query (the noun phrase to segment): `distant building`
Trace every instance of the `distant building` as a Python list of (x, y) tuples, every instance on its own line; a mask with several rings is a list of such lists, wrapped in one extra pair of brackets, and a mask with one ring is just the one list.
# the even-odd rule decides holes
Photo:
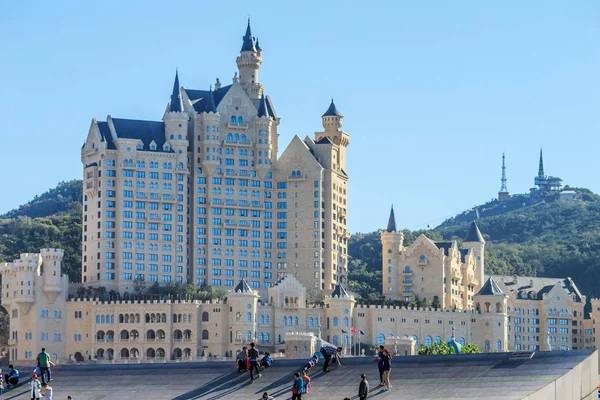
[(531, 191), (540, 194), (548, 193), (549, 192), (560, 191), (562, 185), (563, 179), (559, 177), (549, 176), (545, 175), (543, 162), (543, 158), (542, 149), (540, 149), (540, 154), (538, 175), (534, 179), (534, 183), (537, 188), (532, 188)]
[(577, 193), (573, 190), (564, 190), (559, 193), (559, 200), (571, 201), (577, 199)]

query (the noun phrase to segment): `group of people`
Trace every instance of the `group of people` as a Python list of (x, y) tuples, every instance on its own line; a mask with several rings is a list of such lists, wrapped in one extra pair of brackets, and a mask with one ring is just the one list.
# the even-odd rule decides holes
[[(53, 400), (53, 388), (48, 384), (52, 381), (51, 368), (54, 364), (51, 359), (45, 348), (42, 348), (36, 359), (37, 363), (37, 366), (32, 375), (29, 383), (30, 389), (29, 388), (31, 400)], [(9, 365), (9, 372), (2, 377), (2, 371), (0, 368), (0, 395), (6, 390), (9, 390), (18, 386), (21, 377), (19, 372), (13, 365)], [(67, 396), (67, 400), (73, 400), (71, 396)]]
[(270, 367), (273, 361), (268, 351), (259, 361), (259, 352), (254, 342), (251, 342), (249, 350), (245, 345), (242, 350), (242, 351), (237, 354), (236, 359), (236, 366), (240, 374), (245, 371), (249, 371), (250, 379), (250, 383), (254, 383), (254, 377), (260, 378), (262, 377), (261, 370)]

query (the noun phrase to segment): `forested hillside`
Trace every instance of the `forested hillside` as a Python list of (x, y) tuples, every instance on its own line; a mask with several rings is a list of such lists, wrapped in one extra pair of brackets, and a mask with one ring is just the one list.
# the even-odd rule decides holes
[[(432, 231), (405, 231), (405, 244), (410, 244), (422, 232), (434, 240), (461, 239), (465, 236), (469, 223), (479, 215), (478, 224), (486, 240), (486, 269), (488, 273), (562, 277), (571, 276), (585, 295), (600, 297), (600, 233), (600, 197), (585, 189), (576, 189), (580, 201), (559, 201), (556, 194), (536, 199), (517, 197), (502, 202), (494, 201), (464, 212), (446, 221)], [(10, 261), (24, 252), (35, 252), (44, 247), (59, 247), (65, 249), (65, 271), (73, 282), (80, 282), (81, 254), (81, 208), (82, 186), (80, 180), (61, 183), (55, 188), (37, 197), (30, 202), (0, 217), (0, 261)], [(369, 233), (357, 233), (351, 236), (349, 244), (350, 289), (359, 294), (363, 301), (381, 301), (381, 245), (378, 231)]]
[(63, 248), (65, 252), (64, 263), (64, 270), (70, 277), (72, 281), (80, 281), (81, 275), (81, 227), (82, 211), (81, 207), (82, 191), (82, 180), (74, 180), (59, 183), (57, 187), (48, 191), (16, 209), (0, 216), (0, 261), (11, 261), (19, 257), (20, 253), (31, 252), (38, 252), (40, 248), (55, 247)]

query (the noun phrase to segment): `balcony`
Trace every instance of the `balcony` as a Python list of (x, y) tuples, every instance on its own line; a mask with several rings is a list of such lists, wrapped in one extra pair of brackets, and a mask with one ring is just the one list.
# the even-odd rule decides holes
[[(228, 123), (227, 127), (231, 129), (248, 129), (248, 124), (234, 124)], [(230, 143), (230, 141), (227, 141), (227, 143)]]
[(405, 270), (407, 269), (403, 270), (402, 274), (404, 275), (402, 276), (411, 276), (413, 275), (413, 271), (411, 270)]
[(101, 338), (103, 339), (94, 338), (93, 341), (93, 343), (114, 343), (114, 338)]
[(418, 262), (416, 263), (421, 266), (426, 266), (428, 263), (427, 259), (425, 258), (419, 258)]
[(413, 284), (412, 280), (408, 279), (406, 279), (402, 281), (402, 284), (405, 286), (412, 286)]

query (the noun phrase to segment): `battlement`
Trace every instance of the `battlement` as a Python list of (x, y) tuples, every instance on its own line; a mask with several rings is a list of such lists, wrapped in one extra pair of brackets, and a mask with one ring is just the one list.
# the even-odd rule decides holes
[(87, 298), (75, 297), (77, 298), (69, 298), (68, 301), (75, 303), (91, 303), (95, 305), (138, 305), (171, 304), (194, 305), (220, 305), (225, 304), (220, 299), (206, 300), (173, 300), (169, 299), (157, 300), (115, 300), (103, 301), (98, 298), (91, 299)]
[(58, 260), (63, 258), (64, 256), (64, 251), (63, 249), (53, 248), (46, 248), (40, 250), (40, 255), (44, 258), (53, 259)]
[(360, 304), (355, 306), (355, 309), (361, 310), (366, 309), (389, 310), (415, 311), (419, 311), (441, 313), (449, 313), (472, 314), (480, 314), (482, 313), (475, 310), (464, 310), (436, 309), (429, 307), (406, 307), (383, 305), (368, 305)]

